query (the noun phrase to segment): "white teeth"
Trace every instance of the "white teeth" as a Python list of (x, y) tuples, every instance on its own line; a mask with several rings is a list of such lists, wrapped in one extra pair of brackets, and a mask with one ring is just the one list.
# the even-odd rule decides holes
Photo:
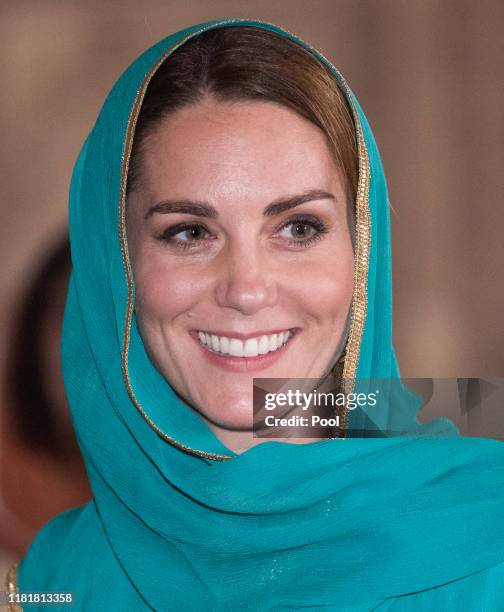
[(269, 343), (268, 336), (265, 335), (261, 337), (259, 342), (258, 349), (259, 354), (265, 354), (270, 351), (269, 350)]
[(228, 354), (229, 352), (229, 347), (230, 343), (229, 338), (222, 336), (224, 337), (220, 337), (220, 352), (224, 354)]
[(254, 357), (275, 351), (285, 344), (289, 339), (291, 335), (291, 331), (287, 330), (286, 331), (254, 338), (249, 338), (245, 341), (235, 338), (230, 338), (226, 336), (219, 336), (200, 331), (198, 331), (198, 338), (201, 343), (214, 352), (226, 355), (227, 354), (237, 357)]
[(275, 351), (278, 347), (277, 338), (277, 334), (272, 334), (274, 335), (269, 336), (269, 351)]
[(246, 340), (244, 348), (244, 355), (247, 356), (254, 357), (258, 355), (258, 342), (256, 338), (250, 338)]
[(242, 357), (244, 354), (244, 349), (242, 340), (233, 338), (230, 339), (229, 348), (229, 353), (231, 356), (235, 356)]

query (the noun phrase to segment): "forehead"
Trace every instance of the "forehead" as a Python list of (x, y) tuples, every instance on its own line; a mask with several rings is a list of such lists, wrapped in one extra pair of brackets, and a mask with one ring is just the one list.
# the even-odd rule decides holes
[(295, 192), (312, 188), (320, 188), (341, 179), (322, 131), (310, 122), (286, 107), (270, 102), (248, 102), (223, 103), (209, 99), (199, 103), (184, 107), (166, 118), (144, 142), (142, 164), (143, 186), (152, 197), (173, 196), (207, 198), (212, 192), (221, 197), (232, 195), (263, 192), (264, 197), (278, 197), (278, 189)]

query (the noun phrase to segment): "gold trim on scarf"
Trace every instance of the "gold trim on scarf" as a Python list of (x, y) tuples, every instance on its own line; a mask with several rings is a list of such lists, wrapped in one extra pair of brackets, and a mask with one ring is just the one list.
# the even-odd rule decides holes
[[(367, 309), (367, 285), (371, 237), (371, 225), (369, 203), (370, 169), (369, 158), (360, 120), (351, 91), (342, 76), (342, 85), (352, 109), (356, 130), (358, 150), (359, 168), (359, 175), (356, 199), (356, 243), (354, 265), (354, 282), (352, 302), (352, 318), (345, 353), (342, 378), (345, 393), (351, 393), (357, 372), (360, 349), (365, 324)], [(342, 428), (346, 434), (348, 422), (348, 408), (345, 404)]]
[[(369, 192), (370, 172), (368, 155), (362, 128), (351, 90), (338, 70), (318, 51), (286, 30), (282, 30), (298, 40), (333, 71), (351, 108), (356, 132), (358, 151), (359, 173), (356, 201), (356, 238), (354, 272), (354, 283), (351, 312), (351, 323), (344, 356), (343, 379), (353, 381), (357, 371), (359, 352), (365, 323), (367, 303), (367, 279), (369, 260), (370, 238)], [(137, 409), (153, 430), (163, 439), (187, 453), (204, 458), (221, 461), (232, 459), (234, 456), (207, 452), (192, 448), (179, 442), (159, 428), (147, 414), (136, 397), (132, 385), (128, 368), (131, 326), (134, 309), (134, 284), (126, 233), (126, 194), (127, 178), (135, 129), (143, 99), (151, 79), (163, 62), (179, 47), (192, 38), (206, 31), (234, 23), (243, 23), (249, 27), (255, 27), (245, 19), (230, 19), (211, 24), (194, 31), (165, 52), (147, 73), (137, 93), (128, 121), (122, 161), (119, 210), (119, 234), (127, 286), (127, 307), (123, 338), (122, 361), (123, 378), (130, 398)], [(348, 410), (345, 406), (341, 438), (345, 436), (348, 418)], [(255, 23), (278, 28), (274, 24), (254, 19)]]
[[(10, 567), (6, 575), (5, 582), (6, 595), (18, 594), (17, 573), (19, 562), (14, 562)], [(14, 602), (7, 602), (7, 608), (8, 612), (23, 612), (21, 607), (18, 603)]]

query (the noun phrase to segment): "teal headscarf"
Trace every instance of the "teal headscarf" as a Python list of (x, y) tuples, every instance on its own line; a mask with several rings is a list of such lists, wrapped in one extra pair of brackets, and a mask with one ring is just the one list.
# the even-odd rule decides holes
[[(309, 46), (276, 26), (250, 20), (224, 20), (195, 26), (165, 38), (138, 58), (123, 74), (108, 97), (75, 165), (70, 194), (70, 226), (73, 269), (65, 316), (63, 346), (64, 377), (76, 431), (94, 494), (91, 503), (58, 516), (41, 530), (18, 569), (18, 587), (23, 591), (73, 592), (75, 610), (168, 610), (255, 611), (305, 609), (351, 610), (448, 608), (461, 597), (487, 609), (503, 609), (504, 513), (504, 445), (498, 441), (452, 437), (357, 439), (333, 439), (307, 444), (264, 442), (239, 455), (224, 447), (196, 413), (187, 409), (147, 358), (133, 315), (134, 290), (124, 230), (124, 203), (126, 175), (135, 121), (150, 76), (175, 47), (198, 33), (215, 27), (248, 25), (276, 32), (309, 48), (321, 61), (328, 62)], [(355, 285), (344, 375), (362, 378), (399, 376), (392, 344), (391, 277), (389, 211), (386, 182), (374, 138), (363, 113), (339, 74), (331, 67), (353, 109), (359, 143)], [(438, 431), (454, 432), (445, 421)]]

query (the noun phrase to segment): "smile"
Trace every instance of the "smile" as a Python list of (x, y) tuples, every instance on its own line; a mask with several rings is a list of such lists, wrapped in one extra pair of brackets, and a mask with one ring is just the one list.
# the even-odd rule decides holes
[(232, 357), (237, 357), (248, 358), (275, 352), (281, 348), (288, 342), (292, 335), (292, 331), (290, 329), (270, 334), (264, 334), (243, 339), (230, 336), (211, 334), (211, 333), (199, 330), (197, 334), (198, 339), (201, 345), (211, 352), (221, 355), (228, 355)]

